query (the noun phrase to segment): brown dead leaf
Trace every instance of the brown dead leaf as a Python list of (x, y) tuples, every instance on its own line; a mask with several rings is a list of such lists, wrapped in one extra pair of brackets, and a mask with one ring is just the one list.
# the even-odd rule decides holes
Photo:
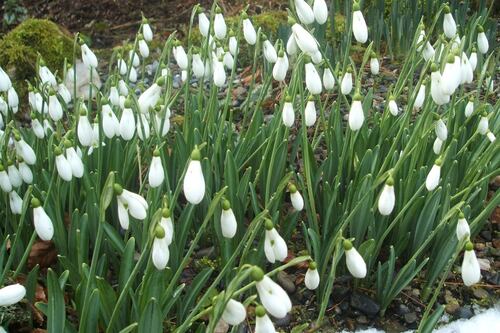
[(30, 252), (28, 259), (28, 266), (31, 270), (37, 263), (42, 269), (47, 268), (56, 262), (57, 258), (57, 252), (54, 245), (53, 241), (45, 241), (37, 240), (33, 245)]

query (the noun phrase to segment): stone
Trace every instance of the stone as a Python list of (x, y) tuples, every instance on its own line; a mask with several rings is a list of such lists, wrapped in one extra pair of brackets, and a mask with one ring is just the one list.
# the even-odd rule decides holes
[(350, 304), (353, 308), (358, 310), (362, 312), (367, 315), (372, 316), (376, 315), (380, 310), (380, 306), (374, 300), (367, 296), (363, 294), (356, 292), (354, 292), (351, 296), (351, 300)]
[(500, 272), (497, 272), (493, 274), (485, 274), (485, 278), (487, 282), (496, 285), (500, 285)]
[(480, 236), (485, 240), (487, 241), (491, 241), (492, 240), (492, 236), (491, 231), (487, 230), (484, 230), (480, 232)]
[(273, 318), (273, 320), (275, 327), (285, 327), (289, 326), (291, 321), (291, 316), (289, 312), (285, 317), (281, 318)]
[(410, 310), (407, 306), (403, 304), (399, 304), (398, 308), (397, 309), (397, 314), (402, 315), (400, 316), (404, 316), (404, 315), (409, 313), (410, 311)]
[(467, 319), (471, 318), (474, 314), (470, 306), (463, 306), (465, 307), (461, 307), (454, 313), (454, 317), (457, 319)]
[(214, 333), (225, 333), (229, 331), (229, 324), (228, 324), (224, 321), (221, 318), (217, 324), (215, 328)]
[[(92, 79), (90, 73), (90, 69), (79, 60), (76, 63), (76, 96), (85, 100), (88, 100), (90, 93), (92, 93), (92, 98), (96, 97), (98, 91), (96, 89), (96, 86), (99, 90), (102, 84), (100, 77), (98, 73), (95, 69), (92, 69)], [(75, 90), (74, 87), (75, 77), (71, 68), (67, 74), (64, 83), (68, 90), (74, 98), (74, 94)], [(92, 81), (92, 91), (90, 88), (90, 84)]]
[(407, 327), (404, 326), (396, 320), (392, 319), (388, 319), (382, 323), (382, 327), (385, 332), (390, 333), (399, 333), (408, 331)]
[(361, 315), (357, 317), (356, 320), (359, 324), (361, 324), (365, 325), (369, 323), (369, 321), (367, 317), (363, 315)]
[(480, 269), (484, 271), (489, 271), (491, 268), (490, 261), (488, 259), (482, 258), (478, 258), (479, 266), (480, 264)]
[(473, 291), (473, 295), (478, 299), (484, 299), (489, 297), (489, 292), (482, 288), (474, 288)]
[(409, 312), (404, 315), (404, 319), (406, 323), (411, 324), (415, 323), (417, 320), (417, 316), (415, 312)]
[(334, 303), (338, 303), (347, 298), (350, 292), (350, 290), (348, 287), (341, 285), (335, 285), (332, 290), (332, 292), (331, 297)]
[(284, 271), (280, 271), (277, 275), (277, 279), (278, 283), (282, 286), (287, 293), (292, 294), (295, 292), (296, 288), (294, 281), (294, 278), (285, 272)]

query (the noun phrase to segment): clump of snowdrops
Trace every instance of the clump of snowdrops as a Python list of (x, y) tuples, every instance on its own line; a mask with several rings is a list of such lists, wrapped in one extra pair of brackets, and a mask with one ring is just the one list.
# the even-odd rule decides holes
[[(299, 266), (307, 289), (315, 290), (317, 325), (321, 325), (336, 276), (351, 274), (353, 287), (373, 288), (383, 314), (393, 299), (418, 275), (424, 282), (423, 301), (432, 296), (419, 329), (430, 332), (444, 308), (433, 306), (441, 286), (458, 257), (464, 255), (460, 273), (466, 287), (478, 283), (482, 277), (471, 239), (500, 200), (498, 192), (485, 202), (489, 180), (499, 173), (498, 145), (495, 136), (500, 126), (499, 107), (493, 80), (497, 64), (484, 31), (485, 17), (475, 15), (466, 26), (458, 28), (449, 5), (441, 5), (430, 26), (419, 25), (404, 60), (386, 94), (378, 92), (381, 56), (373, 48), (361, 6), (355, 1), (348, 13), (348, 28), (335, 58), (331, 50), (339, 45), (325, 39), (321, 28), (328, 21), (328, 7), (324, 0), (293, 0), (289, 13), (289, 34), (285, 40), (266, 34), (242, 11), (237, 27), (228, 27), (221, 9), (214, 3), (210, 11), (194, 7), (186, 45), (171, 35), (158, 55), (149, 49), (154, 29), (144, 18), (131, 49), (113, 53), (107, 80), (101, 84), (97, 56), (76, 36), (75, 55), (63, 73), (53, 73), (39, 58), (27, 101), (20, 101), (8, 75), (0, 68), (1, 151), (0, 170), (2, 234), (0, 307), (34, 301), (37, 279), (48, 287), (48, 302), (35, 305), (47, 318), (47, 331), (163, 332), (212, 332), (221, 320), (236, 328), (248, 319), (258, 332), (275, 332), (273, 318), (284, 318), (293, 308), (292, 298), (274, 280), (277, 272)], [(58, 261), (46, 272), (25, 266), (32, 246), (37, 241), (54, 242)], [(243, 42), (253, 55), (252, 75), (242, 104), (234, 106), (232, 96), (240, 83), (238, 55)], [(193, 278), (185, 278), (186, 269), (194, 269), (195, 253), (200, 246), (213, 246), (217, 265), (196, 269)], [(15, 117), (24, 104), (31, 114), (31, 126), (22, 126)], [(192, 44), (193, 29), (198, 29), (203, 38), (198, 46)], [(362, 55), (354, 60), (350, 45), (357, 45)], [(275, 101), (271, 111), (262, 108), (267, 99)], [(384, 100), (381, 108), (374, 104), (375, 98)]]

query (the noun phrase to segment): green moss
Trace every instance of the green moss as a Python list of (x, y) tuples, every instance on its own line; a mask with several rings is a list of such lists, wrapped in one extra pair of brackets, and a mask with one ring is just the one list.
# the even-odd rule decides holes
[(43, 58), (47, 66), (54, 72), (62, 73), (65, 58), (72, 59), (73, 51), (73, 40), (69, 35), (63, 31), (54, 23), (48, 20), (34, 19), (28, 19), (4, 36), (0, 41), (0, 66), (8, 72), (20, 97), (24, 97), (27, 93), (27, 89), (26, 80), (33, 81), (35, 74), (35, 67), (38, 54)]

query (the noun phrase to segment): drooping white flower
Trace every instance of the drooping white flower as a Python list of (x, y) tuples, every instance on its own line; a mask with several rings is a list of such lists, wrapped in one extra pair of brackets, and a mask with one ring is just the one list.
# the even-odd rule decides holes
[(305, 64), (305, 78), (306, 86), (310, 93), (314, 95), (319, 95), (322, 91), (322, 84), (321, 79), (314, 65), (310, 62), (309, 62)]
[(461, 73), (459, 69), (457, 70), (455, 63), (455, 57), (450, 54), (447, 58), (447, 62), (444, 68), (441, 81), (441, 90), (444, 95), (451, 95), (455, 92), (457, 85), (458, 87), (457, 80), (458, 77), (458, 84), (461, 78)]
[(433, 150), (436, 155), (440, 155), (441, 153), (443, 142), (439, 137), (436, 137), (436, 138), (433, 144)]
[(488, 131), (489, 124), (487, 115), (485, 114), (483, 114), (480, 119), (478, 126), (478, 129), (477, 129), (480, 134), (485, 135)]
[(194, 205), (199, 204), (202, 200), (205, 194), (205, 183), (200, 160), (201, 160), (201, 155), (199, 150), (196, 146), (191, 155), (191, 159), (188, 166), (183, 182), (183, 191), (187, 201)]
[(220, 40), (224, 39), (226, 35), (227, 31), (227, 28), (226, 23), (219, 7), (216, 8), (216, 13), (214, 19), (214, 29), (215, 37)]
[(426, 85), (423, 83), (422, 83), (417, 94), (414, 104), (414, 108), (418, 110), (419, 109), (422, 107), (425, 101), (426, 93)]
[(83, 176), (84, 172), (84, 166), (81, 158), (78, 154), (74, 147), (71, 145), (71, 141), (64, 144), (67, 147), (65, 151), (66, 155), (66, 158), (71, 168), (71, 172), (73, 176), (77, 178), (81, 178)]
[(465, 111), (465, 117), (468, 118), (471, 116), (474, 111), (474, 101), (473, 99), (469, 99), (468, 103), (466, 104)]
[(323, 85), (326, 90), (333, 90), (333, 89), (335, 85), (335, 79), (329, 67), (327, 67), (324, 69), (323, 76)]
[(290, 128), (292, 127), (295, 120), (295, 114), (291, 98), (287, 95), (287, 100), (285, 101), (282, 113), (282, 119), (283, 123), (286, 127)]
[(118, 85), (119, 92), (121, 96), (128, 96), (128, 92), (129, 92), (127, 85), (124, 80), (119, 80)]
[(473, 79), (473, 70), (468, 58), (464, 52), (462, 53), (461, 62), (461, 68), (460, 66), (461, 72), (461, 84), (468, 83), (472, 83)]
[(399, 113), (399, 109), (394, 97), (392, 96), (390, 96), (388, 106), (390, 112), (393, 116), (397, 116)]
[(487, 137), (491, 143), (495, 142), (496, 138), (494, 134), (490, 131), (488, 130), (487, 134), (486, 132)]
[(220, 219), (221, 229), (223, 237), (232, 239), (235, 235), (237, 230), (237, 223), (236, 218), (228, 200), (224, 200), (222, 206), (222, 210)]
[[(297, 45), (303, 52), (308, 54), (313, 55), (318, 52), (318, 43), (314, 37), (305, 29), (299, 24), (295, 23), (292, 27), (292, 32), (295, 38), (294, 39)], [(288, 48), (288, 43), (287, 46), (287, 53), (292, 54)]]
[(198, 18), (199, 30), (202, 35), (202, 36), (207, 37), (209, 33), (210, 27), (210, 21), (206, 15), (201, 9), (198, 14)]
[(5, 92), (9, 90), (12, 86), (12, 84), (10, 79), (6, 72), (0, 67), (0, 92)]
[(234, 59), (230, 52), (228, 51), (224, 53), (223, 59), (223, 63), (225, 67), (229, 70), (233, 70), (232, 69), (234, 65)]
[(37, 138), (42, 139), (45, 137), (45, 132), (43, 126), (37, 118), (33, 119), (31, 123), (31, 127), (34, 133)]
[(294, 184), (289, 184), (288, 188), (290, 192), (290, 198), (293, 208), (297, 211), (301, 211), (304, 207), (304, 203), (302, 195), (301, 195)]
[(368, 31), (366, 23), (362, 13), (359, 6), (359, 3), (355, 2), (353, 5), (352, 24), (352, 30), (356, 41), (362, 44), (366, 42), (368, 37)]
[(144, 220), (147, 216), (148, 205), (145, 199), (141, 195), (134, 193), (122, 188), (119, 184), (115, 184), (114, 189), (117, 196), (117, 200), (119, 204), (123, 207), (128, 214), (138, 220)]
[(161, 87), (165, 82), (165, 78), (161, 77), (140, 95), (138, 101), (139, 109), (143, 114), (147, 114), (149, 112), (150, 108), (154, 108), (161, 96)]
[(150, 25), (146, 19), (143, 19), (142, 32), (144, 38), (147, 42), (151, 42), (153, 39), (153, 33)]
[(119, 135), (119, 128), (120, 124), (118, 119), (112, 109), (110, 105), (106, 104), (105, 103), (102, 107), (102, 121), (103, 131), (106, 137), (112, 139), (115, 135)]
[(353, 246), (350, 240), (344, 240), (343, 245), (345, 251), (346, 257), (346, 265), (349, 271), (353, 277), (358, 278), (363, 278), (366, 276), (367, 270), (366, 264), (363, 258), (359, 253)]
[(19, 302), (24, 298), (26, 294), (26, 290), (25, 287), (17, 283), (11, 285), (0, 288), (0, 306), (9, 306), (15, 304)]
[(71, 94), (66, 86), (62, 83), (61, 82), (58, 86), (58, 91), (57, 89), (58, 94), (63, 100), (66, 104), (69, 104), (71, 102), (72, 98)]
[(223, 63), (219, 59), (215, 58), (213, 62), (213, 77), (214, 83), (218, 88), (223, 87), (226, 81), (226, 75)]
[(149, 48), (145, 40), (144, 39), (140, 39), (138, 43), (139, 51), (139, 52), (143, 58), (148, 58), (149, 56)]
[(181, 43), (177, 42), (173, 49), (173, 54), (176, 61), (181, 70), (187, 70), (188, 66), (188, 58), (186, 53)]
[(63, 110), (61, 105), (56, 95), (50, 95), (49, 97), (48, 112), (51, 119), (56, 122), (63, 118)]
[(131, 68), (130, 69), (129, 76), (128, 78), (130, 82), (135, 83), (137, 80), (137, 75), (138, 77), (136, 69), (133, 67)]
[(373, 52), (371, 57), (370, 60), (370, 68), (371, 72), (373, 75), (377, 75), (379, 73), (380, 67), (378, 58), (377, 58), (375, 53)]
[(352, 91), (353, 85), (352, 74), (352, 70), (349, 68), (348, 68), (341, 81), (341, 93), (344, 95), (348, 95)]
[(432, 191), (437, 188), (438, 185), (440, 180), (440, 176), (441, 170), (442, 161), (439, 157), (434, 163), (431, 169), (426, 178), (426, 180), (425, 184), (428, 191)]
[(57, 171), (59, 175), (63, 180), (67, 181), (71, 181), (72, 177), (72, 171), (70, 163), (68, 161), (59, 147), (56, 147), (55, 151), (54, 152), (56, 156), (55, 161)]
[(394, 208), (395, 204), (395, 200), (394, 181), (392, 177), (389, 177), (385, 184), (381, 193), (378, 200), (378, 209), (381, 215), (386, 216), (390, 215)]
[(17, 155), (21, 156), (25, 162), (29, 165), (34, 165), (36, 162), (36, 157), (35, 153), (33, 149), (30, 145), (26, 143), (22, 137), (18, 138), (17, 139), (16, 137), (15, 144)]
[(275, 228), (271, 220), (266, 220), (265, 225), (266, 230), (265, 232), (264, 251), (267, 259), (270, 263), (274, 263), (276, 261), (283, 261), (287, 257), (288, 253), (288, 249), (285, 241), (279, 234)]
[(154, 188), (158, 187), (163, 183), (165, 176), (163, 165), (162, 166), (162, 161), (160, 155), (160, 151), (157, 149), (154, 150), (152, 160), (148, 175), (148, 178), (150, 186)]
[(271, 42), (267, 39), (266, 39), (263, 44), (263, 52), (265, 57), (268, 62), (273, 64), (277, 62), (278, 56), (276, 50)]
[(441, 118), (437, 120), (435, 124), (435, 132), (437, 137), (443, 142), (447, 140), (448, 132), (447, 127), (443, 120)]
[(92, 145), (93, 133), (93, 129), (91, 124), (87, 115), (86, 107), (82, 107), (79, 118), (78, 119), (77, 132), (79, 141), (82, 146), (87, 147)]
[(289, 67), (289, 63), (288, 58), (286, 54), (283, 50), (281, 50), (273, 67), (273, 78), (277, 81), (284, 81)]
[(246, 14), (247, 13), (242, 13), (243, 19), (243, 23), (242, 21), (243, 29), (243, 34), (246, 41), (249, 45), (255, 45), (257, 39), (257, 35), (254, 27), (252, 23)]
[(22, 213), (22, 207), (23, 201), (16, 191), (11, 191), (9, 194), (9, 201), (12, 214), (19, 215)]
[(20, 160), (19, 162), (19, 166), (18, 166), (20, 174), (22, 178), (24, 183), (29, 184), (31, 184), (33, 181), (33, 174), (31, 170), (28, 165), (23, 161), (25, 160)]
[(263, 308), (265, 307), (258, 305), (255, 310), (256, 316), (255, 322), (256, 320), (255, 329), (255, 333), (276, 333), (275, 327), (274, 326), (271, 320), (267, 314), (266, 315), (266, 310)]
[(283, 288), (276, 283), (270, 278), (264, 274), (262, 270), (258, 267), (254, 267), (252, 274), (254, 281), (256, 281), (256, 287), (260, 300), (266, 311), (276, 318), (284, 318), (288, 312), (292, 310), (292, 303), (287, 293), (283, 289)]
[(31, 201), (33, 208), (33, 219), (35, 230), (39, 238), (45, 241), (51, 240), (54, 234), (54, 229), (53, 224), (50, 218), (46, 213), (39, 200), (34, 197)]
[(238, 48), (238, 42), (232, 31), (230, 31), (230, 35), (228, 44), (229, 48), (229, 52), (234, 56), (236, 55)]
[(152, 257), (152, 261), (155, 267), (159, 270), (165, 269), (168, 263), (169, 257), (169, 243), (167, 242), (166, 235), (167, 232), (162, 225), (157, 225), (155, 229), (155, 239), (154, 237), (151, 253)]
[(45, 66), (43, 62), (41, 62), (39, 67), (38, 74), (40, 78), (42, 85), (47, 84), (48, 84), (53, 87), (57, 87), (57, 82), (55, 77), (53, 73)]
[(222, 315), (222, 319), (227, 323), (234, 326), (238, 325), (244, 321), (246, 317), (246, 310), (243, 304), (235, 300), (231, 299), (230, 299), (226, 305), (226, 306)]
[(463, 213), (460, 213), (459, 216), (456, 228), (456, 235), (458, 240), (461, 241), (464, 239), (468, 238), (470, 235), (470, 228), (466, 219)]
[(361, 101), (362, 101), (362, 99), (361, 95), (357, 94), (356, 94), (353, 99), (348, 117), (348, 121), (350, 129), (354, 131), (355, 131), (359, 130), (362, 126), (364, 122), (364, 118), (365, 119)]
[(14, 87), (10, 87), (7, 92), (7, 101), (10, 108), (13, 109), (13, 112), (16, 113), (19, 105), (19, 98), (17, 93)]
[(434, 57), (435, 53), (435, 49), (434, 48), (429, 41), (426, 44), (422, 53), (422, 55), (425, 61), (429, 61), (430, 59)]
[(2, 163), (0, 163), (0, 188), (6, 193), (8, 193), (12, 191), (12, 186), (7, 172), (4, 167)]
[(441, 88), (441, 84), (442, 78), (440, 73), (435, 64), (434, 63), (431, 67), (432, 72), (431, 75), (431, 96), (434, 102), (438, 105), (443, 105), (449, 102), (450, 100), (450, 96), (443, 93)]
[(16, 188), (22, 185), (22, 181), (23, 181), (20, 173), (13, 161), (9, 161), (7, 171), (11, 185)]
[(319, 286), (320, 280), (319, 272), (318, 272), (316, 263), (312, 261), (309, 264), (309, 265), (308, 269), (305, 275), (304, 281), (306, 288), (310, 290), (314, 290)]
[(133, 67), (138, 67), (140, 64), (140, 59), (138, 55), (134, 50), (130, 50), (129, 53), (129, 59)]
[(134, 135), (136, 127), (135, 117), (131, 108), (131, 99), (126, 99), (124, 107), (121, 117), (119, 127), (120, 135), (124, 140), (128, 141), (132, 139)]
[(487, 53), (489, 48), (489, 43), (484, 31), (484, 29), (483, 27), (479, 25), (478, 28), (477, 44), (479, 52), (480, 52), (483, 54)]
[(200, 54), (196, 53), (192, 55), (192, 69), (195, 76), (199, 79), (203, 78), (205, 73), (205, 71), (204, 64), (201, 58)]
[(138, 135), (139, 139), (143, 141), (149, 138), (150, 134), (150, 126), (148, 118), (145, 114), (141, 113), (138, 117), (137, 126), (136, 130)]
[(292, 34), (289, 37), (287, 41), (286, 48), (286, 53), (292, 56), (297, 53), (298, 49), (298, 46), (295, 37), (295, 35), (292, 30)]
[(163, 106), (159, 106), (155, 116), (154, 118), (154, 122), (155, 130), (163, 137), (164, 137), (168, 134), (170, 127), (170, 109)]
[(477, 64), (477, 53), (475, 48), (473, 48), (471, 53), (469, 57), (469, 62), (471, 67), (473, 71), (475, 71)]
[(321, 25), (325, 23), (327, 23), (326, 22), (328, 18), (328, 8), (326, 4), (325, 0), (314, 0), (313, 9), (315, 19), (317, 23)]
[(454, 19), (451, 13), (449, 6), (444, 6), (444, 11), (443, 30), (447, 38), (451, 39), (455, 37), (456, 33), (456, 24)]
[(317, 116), (316, 108), (314, 99), (311, 94), (306, 104), (306, 106), (304, 112), (305, 119), (304, 120), (305, 124), (307, 127), (314, 126), (315, 122), (316, 122)]
[(315, 18), (313, 10), (305, 0), (294, 0), (296, 12), (299, 19), (302, 24), (307, 24), (305, 25), (311, 24), (314, 22)]
[(465, 246), (465, 250), (462, 264), (461, 269), (462, 280), (466, 286), (471, 286), (479, 282), (481, 278), (480, 266), (475, 254), (475, 252), (473, 248), (473, 244), (469, 241)]
[(82, 58), (83, 63), (87, 66), (93, 68), (97, 68), (98, 64), (97, 58), (93, 52), (86, 44), (82, 44), (81, 46)]

